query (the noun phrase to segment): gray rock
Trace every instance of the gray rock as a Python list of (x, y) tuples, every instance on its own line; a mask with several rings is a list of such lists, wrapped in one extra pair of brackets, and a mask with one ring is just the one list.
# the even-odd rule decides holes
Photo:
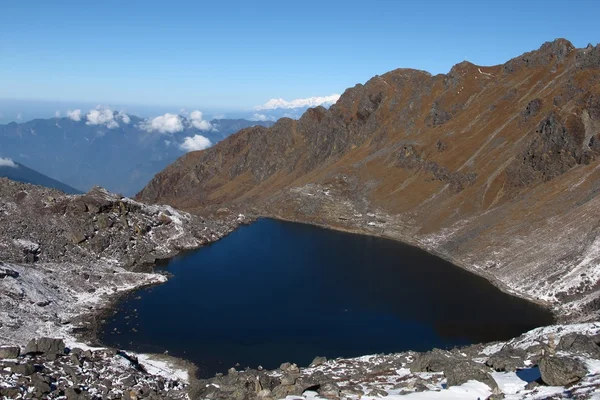
[(375, 397), (383, 397), (389, 395), (387, 394), (389, 393), (384, 390), (377, 388), (375, 388), (368, 393), (368, 396)]
[(454, 364), (462, 359), (457, 357), (455, 354), (444, 350), (435, 349), (424, 353), (417, 353), (414, 360), (410, 365), (410, 372), (442, 372), (449, 368)]
[(25, 349), (25, 354), (33, 354), (40, 353), (45, 355), (48, 359), (52, 360), (59, 356), (64, 354), (65, 346), (63, 339), (57, 339), (44, 337), (39, 339), (32, 339), (27, 345)]
[(34, 390), (39, 394), (46, 394), (50, 392), (51, 392), (50, 379), (39, 374), (34, 374), (32, 375), (31, 376), (31, 381), (34, 387)]
[(33, 364), (27, 363), (23, 363), (25, 364), (18, 364), (14, 366), (10, 367), (11, 371), (11, 372), (22, 375), (27, 376), (31, 375), (36, 372), (35, 371), (35, 367)]
[(526, 390), (531, 390), (541, 385), (536, 381), (534, 381), (527, 383), (527, 385), (525, 387)]
[(299, 374), (293, 373), (287, 373), (281, 377), (281, 385), (294, 385), (299, 377)]
[(501, 350), (489, 357), (485, 364), (497, 371), (509, 371), (513, 372), (520, 368), (524, 367), (524, 363), (527, 358), (527, 353), (523, 350), (519, 349), (507, 348)]
[(467, 360), (449, 364), (444, 369), (444, 375), (447, 379), (447, 387), (461, 385), (471, 380), (476, 380), (490, 386), (493, 390), (498, 388), (497, 384), (490, 374), (485, 368), (484, 366)]
[(288, 362), (287, 362), (280, 364), (280, 370), (284, 371), (288, 371), (290, 368), (292, 364)]
[(20, 348), (16, 346), (12, 347), (0, 347), (0, 359), (13, 359), (17, 358), (20, 354)]
[(584, 354), (600, 360), (600, 347), (589, 337), (579, 334), (573, 333), (562, 337), (556, 349), (558, 351), (566, 351), (570, 353), (580, 354)]
[(577, 382), (587, 374), (587, 369), (582, 362), (577, 359), (559, 356), (545, 356), (540, 361), (539, 366), (541, 377), (544, 383), (551, 386), (565, 386)]
[(19, 273), (9, 268), (4, 266), (0, 266), (0, 279), (3, 279), (7, 277), (16, 278), (20, 277), (19, 276)]
[(319, 395), (326, 397), (332, 397), (334, 398), (339, 397), (340, 393), (340, 387), (334, 382), (327, 382), (322, 384), (321, 384), (318, 391)]
[(309, 366), (310, 367), (316, 367), (321, 365), (327, 362), (327, 358), (325, 357), (315, 357)]
[(9, 399), (17, 398), (17, 396), (19, 396), (21, 392), (20, 388), (16, 387), (10, 387), (8, 388), (0, 388), (0, 396), (2, 396)]

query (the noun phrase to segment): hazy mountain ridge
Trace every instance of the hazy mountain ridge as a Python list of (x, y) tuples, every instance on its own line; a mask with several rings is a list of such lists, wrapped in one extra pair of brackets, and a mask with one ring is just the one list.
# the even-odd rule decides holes
[(47, 176), (25, 166), (19, 163), (14, 163), (16, 166), (0, 166), (0, 177), (4, 177), (16, 181), (60, 190), (68, 194), (82, 194), (83, 192), (59, 181), (53, 179)]
[(210, 210), (225, 206), (259, 214), (393, 237), (422, 246), (490, 279), (506, 290), (556, 306), (559, 314), (591, 319), (598, 311), (596, 280), (600, 277), (598, 241), (600, 174), (598, 167), (600, 127), (600, 46), (578, 49), (561, 38), (498, 66), (484, 67), (465, 62), (455, 65), (448, 74), (434, 76), (424, 71), (397, 69), (347, 90), (329, 110), (319, 107), (308, 110), (298, 121), (282, 118), (271, 128), (247, 128), (206, 151), (188, 153), (156, 176), (137, 198), (150, 202), (165, 202), (191, 211)]
[[(186, 138), (193, 138), (197, 135), (203, 136), (213, 144), (242, 128), (259, 124), (269, 126), (272, 122), (229, 119), (211, 120), (208, 130), (201, 130), (194, 127), (190, 119), (181, 116), (181, 130), (171, 133), (152, 130), (146, 125), (148, 121), (129, 114), (126, 124), (119, 118), (117, 126), (104, 124), (90, 124), (83, 118), (77, 121), (67, 117), (60, 118), (38, 119), (22, 123), (10, 123), (6, 125), (0, 125), (0, 155), (25, 164), (71, 186), (87, 190), (96, 185), (106, 187), (113, 191), (131, 195), (139, 190), (150, 180), (152, 176), (187, 151), (184, 145)], [(120, 113), (114, 112), (115, 120)]]

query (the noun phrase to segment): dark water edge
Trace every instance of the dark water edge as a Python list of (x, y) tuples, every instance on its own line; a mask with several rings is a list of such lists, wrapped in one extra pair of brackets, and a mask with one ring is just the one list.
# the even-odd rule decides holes
[(315, 356), (344, 357), (412, 350), (419, 351), (509, 339), (533, 328), (553, 323), (551, 311), (538, 305), (504, 293), (485, 279), (418, 248), (388, 239), (336, 231), (304, 224), (267, 219), (261, 219), (250, 225), (241, 227), (222, 240), (195, 251), (179, 255), (162, 267), (174, 276), (166, 283), (133, 292), (117, 303), (115, 314), (107, 318), (99, 333), (103, 344), (132, 351), (163, 353), (189, 360), (197, 364), (200, 377), (208, 377), (234, 366), (275, 368), (287, 360), (306, 366)]

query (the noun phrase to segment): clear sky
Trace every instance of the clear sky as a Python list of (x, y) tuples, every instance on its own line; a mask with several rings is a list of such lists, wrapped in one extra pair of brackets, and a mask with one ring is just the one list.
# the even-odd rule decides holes
[(165, 105), (230, 109), (250, 108), (273, 98), (291, 99), (340, 93), (346, 88), (371, 77), (399, 67), (419, 68), (435, 73), (445, 73), (455, 64), (465, 59), (483, 65), (500, 63), (558, 37), (565, 37), (579, 47), (600, 42), (600, 1), (509, 0), (497, 1), (403, 1), (399, 0), (339, 1), (327, 0), (279, 1), (121, 1), (1, 0), (0, 5), (0, 98), (38, 99), (103, 103)]

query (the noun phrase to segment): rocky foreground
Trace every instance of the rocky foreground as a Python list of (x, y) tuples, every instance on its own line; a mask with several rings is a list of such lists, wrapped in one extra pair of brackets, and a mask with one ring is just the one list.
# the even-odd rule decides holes
[(409, 352), (386, 355), (373, 355), (350, 359), (327, 360), (318, 356), (306, 369), (287, 362), (274, 371), (252, 370), (238, 371), (233, 368), (225, 375), (219, 374), (215, 378), (188, 383), (186, 374), (170, 369), (167, 362), (134, 356), (114, 349), (98, 349), (67, 347), (61, 339), (42, 338), (30, 341), (25, 347), (0, 347), (0, 397), (14, 399), (35, 398), (78, 399), (231, 399), (235, 400), (256, 399), (272, 400), (281, 399), (482, 399), (587, 399), (600, 397), (600, 322), (539, 328), (507, 342), (476, 345), (446, 351), (437, 349), (426, 353)]
[(516, 399), (576, 398), (577, 399), (600, 398), (600, 323), (539, 328), (507, 342), (476, 345), (447, 351), (437, 349), (426, 353), (409, 352), (386, 355), (373, 355), (350, 359), (327, 360), (317, 357), (308, 368), (300, 368), (294, 364), (285, 363), (276, 371), (260, 371), (254, 370), (238, 371), (231, 369), (228, 374), (199, 382), (191, 391), (192, 398), (209, 399), (371, 399)]
[[(112, 377), (119, 377), (125, 371), (140, 375), (144, 367), (124, 363), (122, 356), (116, 360), (102, 352), (82, 353), (76, 350), (79, 340), (94, 339), (97, 322), (120, 294), (148, 285), (163, 283), (168, 277), (152, 270), (155, 263), (189, 249), (193, 249), (222, 238), (244, 221), (244, 217), (224, 214), (217, 218), (207, 219), (180, 212), (168, 206), (148, 206), (97, 187), (84, 195), (68, 195), (56, 190), (16, 182), (0, 178), (0, 344), (20, 347), (28, 354), (18, 365), (4, 362), (5, 370), (1, 371), (3, 396), (11, 398), (24, 391), (32, 398), (40, 398), (32, 380), (22, 376), (34, 376), (32, 367), (38, 372), (43, 364), (44, 382), (52, 387), (58, 374), (65, 374), (62, 367), (79, 368), (76, 379), (65, 375), (72, 386), (83, 386), (88, 396), (97, 395), (102, 392), (90, 392), (91, 384), (103, 370), (110, 372)], [(43, 337), (63, 339), (73, 347), (72, 352), (47, 364), (44, 358), (24, 348), (30, 341)], [(184, 386), (179, 379), (172, 389), (185, 394)], [(145, 380), (155, 380), (147, 373)], [(83, 354), (80, 362), (72, 363)]]
[(0, 394), (1, 398), (20, 399), (26, 398), (33, 399), (49, 398), (76, 399), (135, 399), (139, 398), (158, 399), (187, 399), (185, 378), (170, 370), (162, 362), (145, 364), (136, 357), (114, 349), (66, 348), (62, 339), (40, 338), (29, 342), (23, 350), (19, 347), (0, 347), (0, 365), (3, 369), (0, 375)]

